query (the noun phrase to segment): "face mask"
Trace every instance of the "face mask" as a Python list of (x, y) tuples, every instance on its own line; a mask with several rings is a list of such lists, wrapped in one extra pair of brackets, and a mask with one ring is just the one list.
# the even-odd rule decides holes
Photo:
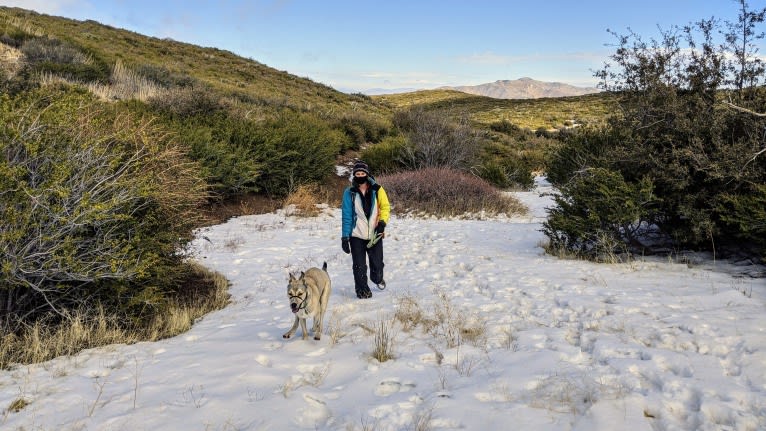
[(354, 183), (358, 185), (359, 185), (363, 184), (367, 182), (367, 176), (357, 177), (356, 175), (354, 178)]

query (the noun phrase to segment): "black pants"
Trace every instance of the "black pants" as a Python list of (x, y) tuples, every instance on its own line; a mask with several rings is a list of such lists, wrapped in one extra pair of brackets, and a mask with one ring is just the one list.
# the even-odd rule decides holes
[(370, 275), (370, 279), (373, 283), (378, 284), (383, 280), (383, 270), (384, 266), (383, 259), (383, 239), (379, 240), (373, 247), (367, 248), (368, 241), (351, 236), (350, 241), (350, 246), (353, 264), (353, 271), (356, 294), (371, 292), (367, 283), (367, 259), (369, 256)]

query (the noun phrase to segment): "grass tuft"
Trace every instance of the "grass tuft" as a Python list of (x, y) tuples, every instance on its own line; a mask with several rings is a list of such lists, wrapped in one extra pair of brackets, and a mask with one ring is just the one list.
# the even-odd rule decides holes
[(388, 321), (384, 319), (380, 319), (375, 327), (374, 332), (372, 357), (382, 363), (395, 358), (394, 351), (395, 338), (392, 332), (392, 322)]

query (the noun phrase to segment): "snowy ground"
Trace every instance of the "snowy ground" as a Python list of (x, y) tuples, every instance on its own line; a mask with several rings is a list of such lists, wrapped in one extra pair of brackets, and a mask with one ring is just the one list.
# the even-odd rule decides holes
[[(542, 253), (540, 226), (547, 200), (536, 192), (516, 194), (532, 209), (529, 217), (475, 221), (441, 221), (392, 217), (385, 242), (387, 291), (373, 290), (373, 299), (359, 300), (354, 295), (350, 257), (340, 251), (338, 209), (312, 219), (288, 217), (283, 212), (238, 218), (201, 232), (195, 244), (198, 260), (232, 280), (233, 304), (205, 317), (187, 333), (162, 342), (110, 346), (47, 362), (0, 372), (0, 430), (501, 430), (765, 430), (766, 422), (766, 279), (731, 276), (725, 263), (692, 267), (666, 261), (644, 261), (617, 266), (555, 259)], [(334, 286), (322, 341), (281, 338), (293, 321), (286, 296), (287, 273), (321, 265), (325, 260)], [(423, 324), (412, 329), (391, 323), (395, 359), (381, 363), (371, 358), (375, 328), (413, 310), (421, 310), (425, 321), (438, 315), (447, 316), (427, 333)], [(5, 409), (21, 397), (30, 404), (14, 414)], [(450, 332), (462, 322), (472, 329), (457, 336)]]

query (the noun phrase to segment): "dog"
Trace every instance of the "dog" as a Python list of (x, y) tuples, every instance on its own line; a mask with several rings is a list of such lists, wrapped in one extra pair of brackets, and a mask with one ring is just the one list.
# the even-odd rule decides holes
[(320, 340), (323, 326), (323, 321), (331, 293), (331, 281), (327, 272), (327, 265), (325, 261), (321, 270), (315, 267), (302, 272), (298, 278), (291, 274), (288, 282), (287, 291), (291, 311), (296, 317), (290, 330), (282, 336), (287, 340), (294, 335), (300, 322), (304, 341), (308, 338), (306, 321), (309, 317), (313, 317), (313, 332), (315, 340)]

